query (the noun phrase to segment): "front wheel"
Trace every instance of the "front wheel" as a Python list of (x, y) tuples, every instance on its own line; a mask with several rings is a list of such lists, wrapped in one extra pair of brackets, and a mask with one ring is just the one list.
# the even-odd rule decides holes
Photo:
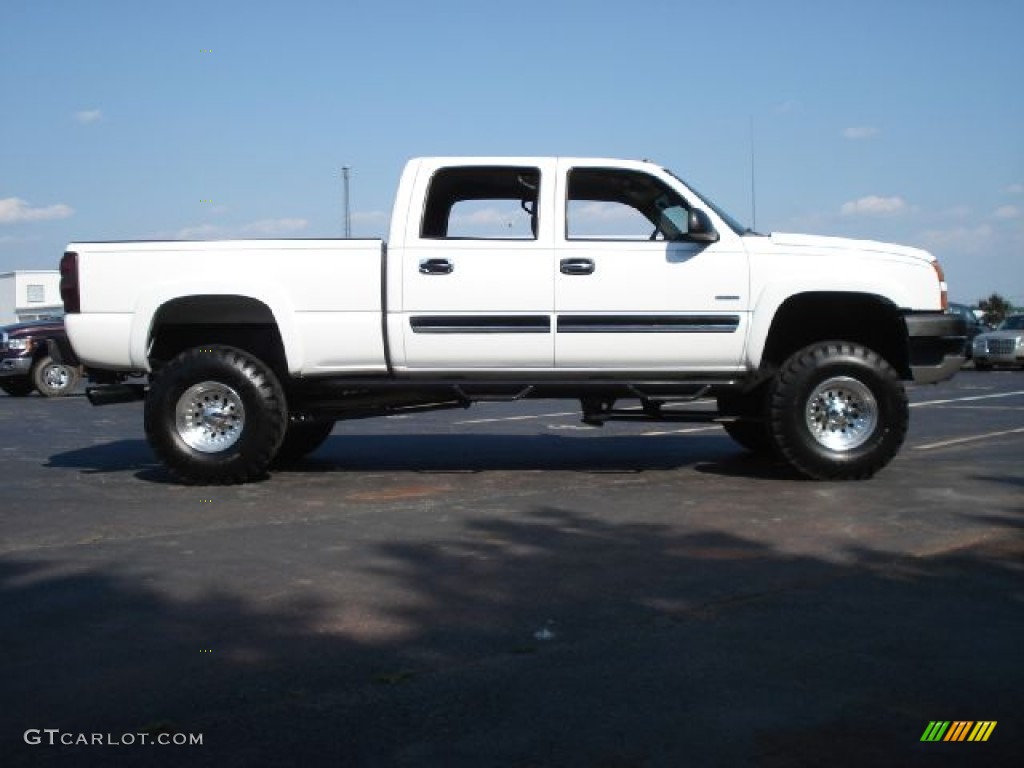
[(909, 408), (902, 382), (889, 364), (875, 352), (858, 344), (834, 341), (815, 344), (802, 349), (787, 360), (776, 377), (769, 400), (769, 429), (781, 455), (796, 469), (808, 477), (823, 480), (867, 479), (888, 464), (902, 445), (909, 424)]
[(751, 421), (738, 420), (722, 422), (722, 426), (727, 434), (737, 443), (751, 452), (760, 456), (771, 456), (774, 451), (774, 445), (767, 425), (760, 421)]
[(187, 484), (229, 484), (249, 482), (263, 476), (282, 442), (287, 421), (287, 408), (284, 392), (272, 371), (258, 359), (240, 350), (224, 346), (213, 346), (187, 350), (176, 357), (160, 371), (149, 391), (145, 404), (145, 432), (154, 452), (176, 476)]
[(0, 390), (4, 391), (7, 395), (15, 397), (22, 397), (30, 395), (35, 388), (30, 378), (26, 376), (0, 378)]
[(758, 455), (769, 456), (775, 452), (775, 447), (767, 422), (766, 413), (767, 384), (760, 384), (752, 391), (740, 393), (727, 393), (719, 396), (717, 402), (719, 413), (731, 419), (723, 422), (722, 426), (728, 435), (741, 446)]

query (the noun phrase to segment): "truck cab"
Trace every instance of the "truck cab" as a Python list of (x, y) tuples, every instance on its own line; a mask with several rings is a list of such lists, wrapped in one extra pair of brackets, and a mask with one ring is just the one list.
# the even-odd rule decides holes
[(649, 163), (591, 159), (471, 159), (437, 158), (414, 161), (404, 174), (389, 238), (389, 295), (399, 297), (388, 317), (394, 367), (409, 372), (495, 369), (567, 373), (587, 371), (735, 371), (744, 369), (743, 350), (749, 328), (750, 294), (748, 257), (740, 226), (717, 213), (668, 172)]

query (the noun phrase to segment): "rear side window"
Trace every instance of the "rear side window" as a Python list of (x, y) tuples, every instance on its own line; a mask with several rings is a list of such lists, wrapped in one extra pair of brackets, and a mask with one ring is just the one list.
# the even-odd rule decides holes
[(438, 170), (430, 182), (421, 225), (421, 237), (433, 239), (512, 239), (525, 240), (536, 239), (539, 212), (537, 204), (540, 181), (540, 169), (528, 167), (459, 167)]

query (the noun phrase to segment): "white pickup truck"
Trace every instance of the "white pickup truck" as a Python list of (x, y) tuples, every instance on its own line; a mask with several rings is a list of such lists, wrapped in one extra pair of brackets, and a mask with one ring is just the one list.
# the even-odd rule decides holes
[[(72, 347), (91, 374), (90, 400), (96, 405), (145, 398), (145, 432), (158, 457), (186, 484), (247, 483), (319, 447), (337, 420), (467, 405), (485, 399), (566, 398), (580, 401), (584, 422), (597, 425), (616, 418), (718, 421), (735, 440), (752, 451), (777, 454), (805, 476), (820, 479), (869, 478), (893, 458), (905, 437), (909, 415), (903, 381), (934, 382), (950, 378), (963, 361), (964, 331), (959, 317), (946, 313), (947, 290), (938, 260), (923, 250), (875, 242), (750, 232), (665, 168), (646, 162), (598, 159), (531, 158), (419, 158), (407, 163), (399, 185), (387, 240), (273, 240), (71, 243), (61, 262), (66, 325)], [(683, 400), (710, 402), (711, 408), (672, 407)], [(619, 400), (640, 401), (629, 409), (615, 406)]]

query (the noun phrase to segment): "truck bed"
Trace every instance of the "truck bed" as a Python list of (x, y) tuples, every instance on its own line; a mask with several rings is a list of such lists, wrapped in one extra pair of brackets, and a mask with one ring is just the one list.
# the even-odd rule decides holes
[[(287, 240), (174, 241), (71, 243), (67, 250), (78, 254), (78, 273), (83, 299), (80, 313), (67, 315), (68, 332), (81, 359), (87, 366), (115, 370), (149, 370), (147, 345), (150, 328), (159, 310), (160, 321), (188, 326), (193, 305), (188, 297), (200, 297), (206, 311), (214, 302), (223, 322), (244, 325), (275, 325), (285, 343), (288, 371), (294, 375), (323, 375), (333, 373), (379, 373), (387, 371), (382, 326), (382, 240)], [(218, 303), (217, 296), (245, 297)]]

